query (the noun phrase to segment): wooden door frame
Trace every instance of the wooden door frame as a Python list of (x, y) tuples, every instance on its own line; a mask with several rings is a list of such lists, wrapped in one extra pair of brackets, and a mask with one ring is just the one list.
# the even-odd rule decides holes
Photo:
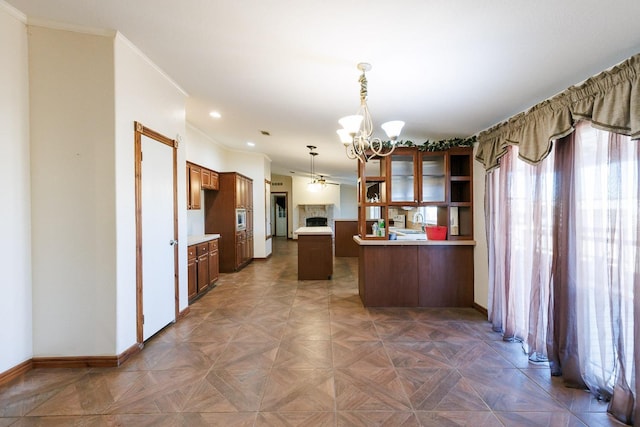
[[(173, 202), (174, 232), (173, 241), (178, 242), (178, 208), (177, 185), (177, 151), (178, 145), (177, 141), (169, 138), (155, 131), (144, 126), (140, 122), (134, 121), (135, 182), (136, 252), (136, 329), (137, 343), (141, 345), (144, 341), (143, 328), (143, 276), (142, 272), (143, 262), (142, 231), (142, 135), (171, 147), (173, 152)], [(175, 299), (175, 315), (174, 319), (178, 319), (179, 309), (179, 283), (178, 244), (174, 243), (174, 277)]]
[[(285, 229), (285, 236), (288, 240), (289, 234), (288, 236), (289, 220), (289, 213), (290, 215), (288, 204), (288, 192), (284, 191), (282, 192), (271, 192), (271, 197), (283, 196), (285, 200), (285, 210), (286, 214)], [(275, 232), (274, 236), (277, 236), (277, 216), (274, 215), (274, 224)], [(275, 212), (276, 207), (275, 202), (272, 207)]]

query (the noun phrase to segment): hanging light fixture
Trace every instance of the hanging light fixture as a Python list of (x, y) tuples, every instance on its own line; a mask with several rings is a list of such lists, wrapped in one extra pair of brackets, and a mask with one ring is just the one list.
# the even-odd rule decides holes
[(308, 145), (307, 147), (310, 151), (310, 175), (311, 179), (307, 186), (307, 190), (311, 192), (317, 192), (323, 189), (326, 185), (324, 185), (315, 177), (314, 159), (319, 153), (315, 152), (316, 146)]
[(377, 138), (371, 138), (373, 131), (373, 124), (367, 104), (367, 80), (364, 72), (371, 70), (371, 65), (367, 63), (358, 63), (357, 68), (363, 72), (359, 78), (360, 86), (360, 106), (357, 114), (340, 118), (339, 123), (344, 128), (337, 130), (341, 142), (344, 144), (347, 157), (351, 159), (357, 159), (362, 162), (366, 162), (373, 157), (378, 156), (388, 156), (394, 151), (397, 139), (405, 123), (402, 121), (390, 121), (381, 125), (391, 142), (391, 146), (385, 147), (384, 142)]

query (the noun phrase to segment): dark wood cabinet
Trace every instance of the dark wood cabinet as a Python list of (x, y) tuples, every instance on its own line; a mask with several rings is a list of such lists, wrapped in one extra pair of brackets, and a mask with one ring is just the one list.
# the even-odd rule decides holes
[(191, 209), (196, 209), (196, 210), (201, 208), (201, 192), (202, 188), (201, 173), (201, 167), (191, 164), (187, 164), (188, 207), (186, 208)]
[(333, 264), (332, 235), (306, 235), (300, 234), (298, 237), (298, 280), (325, 280), (330, 279), (333, 273)]
[(219, 180), (218, 173), (214, 171), (190, 162), (187, 162), (187, 209), (201, 209), (202, 205), (202, 190), (219, 190)]
[(190, 300), (197, 295), (197, 277), (198, 279), (197, 263), (196, 246), (194, 245), (188, 247), (187, 265), (188, 273), (188, 299)]
[(208, 243), (204, 243), (197, 246), (197, 257), (198, 283), (197, 281), (198, 289), (198, 293), (203, 292), (209, 285), (209, 264)]
[(399, 246), (395, 247), (379, 246), (360, 246), (359, 263), (359, 293), (364, 305), (372, 307), (413, 307), (418, 305), (419, 287), (417, 263), (418, 265), (418, 252), (416, 246)]
[(447, 240), (473, 240), (473, 153), (471, 147), (458, 147), (436, 152), (423, 152), (414, 147), (399, 147), (388, 157), (375, 158), (366, 165), (359, 163), (358, 170), (358, 234), (364, 239), (388, 240), (389, 236), (388, 232), (381, 236), (374, 236), (367, 224), (374, 220), (381, 220), (388, 225), (399, 210), (420, 209), (429, 209), (433, 214), (430, 223), (448, 227)]
[(358, 234), (358, 224), (356, 220), (335, 220), (335, 257), (358, 257), (359, 246), (353, 241), (353, 236)]
[(209, 282), (211, 286), (218, 280), (219, 276), (219, 259), (218, 244), (218, 240), (213, 240), (208, 243), (209, 249)]
[(418, 279), (420, 284), (419, 288), (418, 305), (422, 307), (472, 307), (474, 300), (474, 292), (473, 283), (474, 279), (473, 260), (473, 246), (435, 246), (418, 246)]
[[(209, 192), (204, 202), (205, 216), (205, 234), (214, 233), (222, 235), (219, 241), (219, 258), (220, 272), (225, 273), (238, 271), (253, 260), (253, 183), (251, 179), (236, 172), (219, 172), (218, 176), (219, 182), (219, 190), (215, 192)], [(238, 229), (236, 222), (237, 218), (237, 209), (242, 209), (246, 216), (245, 229)]]
[(214, 286), (219, 277), (218, 254), (218, 239), (209, 241), (188, 246), (187, 250), (188, 288), (188, 298), (190, 303)]
[(360, 244), (359, 249), (359, 293), (364, 305), (372, 307), (472, 307), (474, 300), (474, 289), (473, 244), (458, 243), (399, 245), (389, 242), (389, 245), (372, 245)]
[(201, 167), (201, 171), (202, 189), (207, 190), (219, 190), (219, 182), (218, 173), (214, 171)]

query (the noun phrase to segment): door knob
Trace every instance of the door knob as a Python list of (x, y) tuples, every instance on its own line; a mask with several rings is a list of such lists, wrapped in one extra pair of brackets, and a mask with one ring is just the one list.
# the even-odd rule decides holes
[(169, 244), (171, 245), (169, 246), (173, 246), (178, 244), (178, 240), (170, 240)]

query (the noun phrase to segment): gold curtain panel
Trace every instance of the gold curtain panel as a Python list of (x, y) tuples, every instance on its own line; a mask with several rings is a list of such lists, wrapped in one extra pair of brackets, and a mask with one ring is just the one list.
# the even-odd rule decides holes
[(640, 139), (640, 54), (636, 54), (622, 63), (587, 80), (583, 83), (569, 88), (563, 92), (479, 134), (478, 139), (479, 144), (476, 154), (476, 159), (484, 164), (486, 171), (499, 167), (499, 158), (505, 154), (507, 145), (519, 145), (519, 158), (529, 163), (535, 164), (543, 160), (551, 150), (552, 141), (567, 135), (574, 131), (573, 124), (580, 120), (590, 120), (594, 127), (616, 133), (630, 136), (634, 139)]

